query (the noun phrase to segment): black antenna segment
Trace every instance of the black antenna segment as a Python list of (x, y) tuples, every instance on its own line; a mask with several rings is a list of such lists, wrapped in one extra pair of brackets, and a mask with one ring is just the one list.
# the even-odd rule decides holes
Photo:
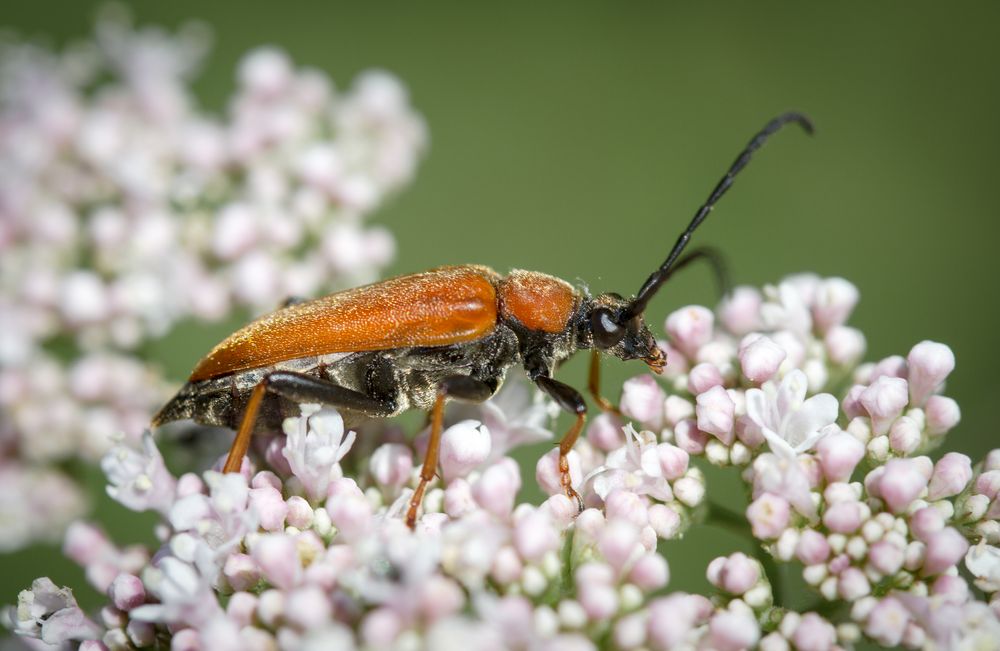
[(793, 122), (799, 124), (807, 133), (812, 134), (814, 130), (811, 121), (803, 114), (796, 112), (788, 112), (774, 118), (763, 127), (750, 141), (715, 187), (704, 204), (700, 207), (687, 227), (680, 236), (666, 259), (658, 269), (649, 276), (636, 295), (635, 299), (627, 306), (619, 318), (621, 324), (644, 312), (648, 303), (669, 276), (677, 260), (687, 245), (693, 233), (709, 214), (722, 196), (728, 191), (735, 177), (749, 162), (753, 153), (763, 145), (768, 138), (787, 124)]

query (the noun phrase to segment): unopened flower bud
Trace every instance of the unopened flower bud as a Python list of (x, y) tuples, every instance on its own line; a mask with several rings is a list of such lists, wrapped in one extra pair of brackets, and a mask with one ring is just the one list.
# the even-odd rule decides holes
[(933, 435), (939, 435), (945, 433), (955, 427), (961, 419), (961, 414), (958, 405), (953, 399), (938, 395), (931, 395), (927, 400), (925, 405), (926, 423), (928, 432)]
[(722, 386), (716, 385), (698, 395), (696, 408), (698, 429), (713, 435), (727, 445), (731, 443), (735, 437), (733, 430), (735, 404)]
[(626, 381), (623, 386), (620, 407), (624, 415), (654, 429), (662, 428), (666, 395), (655, 378), (647, 373), (632, 378)]
[(693, 367), (688, 374), (688, 383), (687, 388), (693, 394), (698, 395), (703, 393), (716, 386), (722, 386), (724, 381), (722, 375), (714, 364), (708, 363), (700, 363)]
[(672, 343), (678, 348), (690, 359), (695, 359), (697, 350), (711, 339), (714, 323), (714, 317), (711, 311), (701, 306), (687, 306), (672, 313), (667, 317), (665, 328), (671, 338)]
[(484, 462), (489, 455), (491, 448), (491, 438), (488, 429), (479, 422), (474, 420), (464, 420), (446, 429), (442, 434), (440, 448), (440, 463), (444, 479), (446, 483), (457, 477), (463, 477)]
[(923, 341), (914, 346), (907, 357), (908, 367), (908, 376), (911, 404), (918, 406), (923, 405), (928, 397), (937, 391), (955, 367), (955, 357), (950, 348), (946, 345), (930, 341)]
[(740, 345), (739, 356), (742, 372), (751, 382), (758, 384), (762, 383), (773, 377), (787, 356), (786, 350), (766, 336), (755, 333), (745, 336)]
[(949, 452), (940, 459), (935, 466), (930, 482), (928, 500), (936, 500), (952, 496), (962, 492), (972, 477), (971, 459), (966, 455), (955, 452)]
[(908, 402), (907, 381), (901, 378), (882, 376), (875, 380), (860, 396), (861, 403), (872, 419), (872, 427), (875, 434), (879, 435), (887, 433), (893, 421), (901, 415)]

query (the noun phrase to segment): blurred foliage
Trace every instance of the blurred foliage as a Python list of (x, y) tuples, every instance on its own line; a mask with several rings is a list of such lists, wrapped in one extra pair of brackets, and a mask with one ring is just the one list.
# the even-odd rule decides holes
[[(852, 323), (868, 335), (869, 359), (906, 351), (926, 337), (952, 345), (959, 363), (947, 391), (963, 408), (963, 421), (948, 443), (976, 459), (998, 443), (989, 408), (1000, 385), (994, 350), (1000, 221), (994, 195), (1000, 107), (995, 65), (1000, 58), (1000, 5), (993, 3), (869, 2), (813, 3), (508, 2), (326, 3), (245, 1), (238, 3), (132, 2), (138, 22), (172, 25), (202, 17), (215, 31), (216, 45), (196, 89), (215, 109), (233, 86), (234, 67), (243, 51), (266, 42), (286, 48), (298, 63), (324, 68), (343, 86), (361, 69), (379, 65), (401, 76), (429, 123), (432, 149), (414, 184), (376, 216), (398, 237), (399, 254), (392, 272), (410, 272), (442, 264), (469, 262), (546, 271), (600, 291), (633, 292), (656, 265), (746, 139), (772, 115), (793, 107), (808, 112), (818, 125), (814, 139), (788, 129), (767, 145), (696, 237), (725, 251), (736, 283), (761, 284), (804, 270), (845, 277), (857, 284), (863, 297)], [(88, 33), (97, 2), (7, 1), (0, 24), (59, 44)], [(48, 547), (0, 558), (0, 601), (8, 602), (38, 574), (50, 574), (58, 584), (82, 585), (82, 574)], [(704, 568), (709, 559), (740, 544), (718, 530), (704, 529), (669, 547), (674, 589), (705, 589)], [(179, 381), (204, 351), (240, 320), (214, 327), (182, 327), (150, 351)], [(647, 316), (655, 326), (680, 305), (716, 302), (709, 271), (698, 268), (674, 279)], [(138, 520), (104, 498), (98, 515), (121, 541), (149, 539), (149, 519)], [(738, 484), (723, 473), (711, 472), (708, 493), (713, 501), (737, 500)], [(641, 366), (609, 363), (605, 369), (605, 386), (616, 387)], [(582, 387), (587, 363), (582, 355), (561, 371), (561, 378)], [(523, 453), (529, 490), (537, 451)], [(97, 497), (103, 484), (96, 473), (88, 481)]]

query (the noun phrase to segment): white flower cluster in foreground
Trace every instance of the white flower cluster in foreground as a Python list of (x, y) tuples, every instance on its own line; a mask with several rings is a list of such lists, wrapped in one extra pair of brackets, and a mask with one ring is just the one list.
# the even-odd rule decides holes
[[(800, 276), (760, 292), (742, 287), (716, 312), (689, 306), (668, 317), (670, 375), (664, 387), (647, 374), (625, 384), (621, 408), (637, 427), (610, 414), (596, 417), (570, 459), (575, 486), (585, 499), (585, 511), (561, 494), (554, 450), (537, 461), (535, 480), (552, 495), (539, 506), (517, 501), (524, 479), (509, 453), (514, 446), (551, 438), (549, 405), (531, 400), (524, 385), (511, 381), (496, 399), (451, 421), (442, 441), (439, 478), (427, 495), (414, 532), (402, 520), (417, 477), (426, 431), (412, 443), (392, 428), (347, 433), (337, 412), (308, 405), (260, 447), (264, 458), (245, 462), (241, 473), (169, 473), (149, 436), (140, 451), (123, 445), (104, 458), (110, 494), (129, 509), (158, 511), (160, 549), (117, 548), (93, 525), (78, 523), (69, 530), (64, 551), (86, 568), (89, 582), (109, 597), (99, 614), (84, 614), (68, 589), (39, 578), (8, 614), (16, 631), (55, 644), (79, 643), (84, 650), (156, 646), (180, 651), (202, 649), (605, 649), (846, 650), (864, 638), (886, 646), (934, 649), (993, 648), (1000, 633), (1000, 497), (1000, 449), (977, 465), (954, 451), (933, 462), (922, 454), (958, 421), (957, 406), (938, 392), (955, 362), (948, 347), (924, 341), (906, 357), (858, 366), (865, 340), (844, 323), (858, 296), (844, 280)], [(659, 540), (676, 538), (727, 510), (726, 520), (762, 545), (757, 559), (738, 553), (716, 558), (705, 570), (713, 595), (670, 591), (668, 561), (657, 549)], [(728, 467), (744, 478), (749, 506), (707, 504), (704, 478), (693, 458)], [(815, 588), (815, 607), (803, 613), (788, 608), (770, 570), (783, 562), (801, 562), (806, 583)]]
[[(107, 432), (123, 430), (136, 439), (165, 394), (164, 386), (133, 352), (183, 319), (217, 320), (239, 308), (254, 313), (275, 309), (288, 296), (312, 296), (373, 280), (394, 255), (394, 240), (384, 228), (364, 226), (364, 220), (387, 196), (410, 181), (426, 141), (424, 122), (412, 109), (402, 84), (385, 72), (366, 72), (341, 91), (321, 71), (296, 68), (284, 52), (268, 47), (249, 52), (239, 64), (236, 87), (221, 116), (200, 108), (189, 86), (208, 47), (208, 34), (198, 25), (183, 26), (174, 35), (157, 28), (136, 29), (113, 7), (99, 20), (93, 37), (59, 51), (9, 38), (0, 39), (0, 318), (0, 482), (58, 472), (43, 465), (77, 457), (96, 462), (108, 449)], [(0, 549), (15, 548), (37, 533), (61, 533), (59, 523), (77, 515), (80, 501), (67, 499), (62, 515), (53, 510), (49, 528), (2, 530)], [(0, 505), (0, 521), (19, 523), (23, 519)]]

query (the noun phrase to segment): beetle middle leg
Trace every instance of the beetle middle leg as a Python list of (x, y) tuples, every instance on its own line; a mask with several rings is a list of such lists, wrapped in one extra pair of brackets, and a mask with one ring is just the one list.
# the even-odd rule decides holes
[(411, 530), (415, 527), (418, 512), (427, 486), (436, 474), (441, 437), (443, 430), (443, 419), (445, 400), (450, 397), (469, 402), (482, 402), (490, 398), (498, 387), (496, 382), (491, 383), (467, 376), (456, 375), (444, 378), (439, 384), (435, 401), (430, 413), (430, 434), (417, 488), (411, 498), (406, 517), (406, 523)]
[(333, 383), (304, 374), (288, 371), (275, 371), (266, 375), (253, 389), (244, 412), (241, 422), (223, 469), (226, 473), (238, 471), (247, 452), (258, 413), (264, 396), (268, 393), (276, 394), (298, 403), (314, 403), (361, 412), (374, 417), (391, 415), (395, 410), (395, 402), (390, 399), (378, 399)]
[(566, 495), (577, 502), (579, 509), (583, 511), (583, 502), (581, 497), (572, 486), (568, 457), (583, 428), (586, 417), (587, 406), (582, 396), (575, 388), (547, 376), (542, 375), (534, 379), (536, 386), (554, 399), (561, 409), (575, 416), (576, 420), (559, 442), (559, 468), (561, 485)]

